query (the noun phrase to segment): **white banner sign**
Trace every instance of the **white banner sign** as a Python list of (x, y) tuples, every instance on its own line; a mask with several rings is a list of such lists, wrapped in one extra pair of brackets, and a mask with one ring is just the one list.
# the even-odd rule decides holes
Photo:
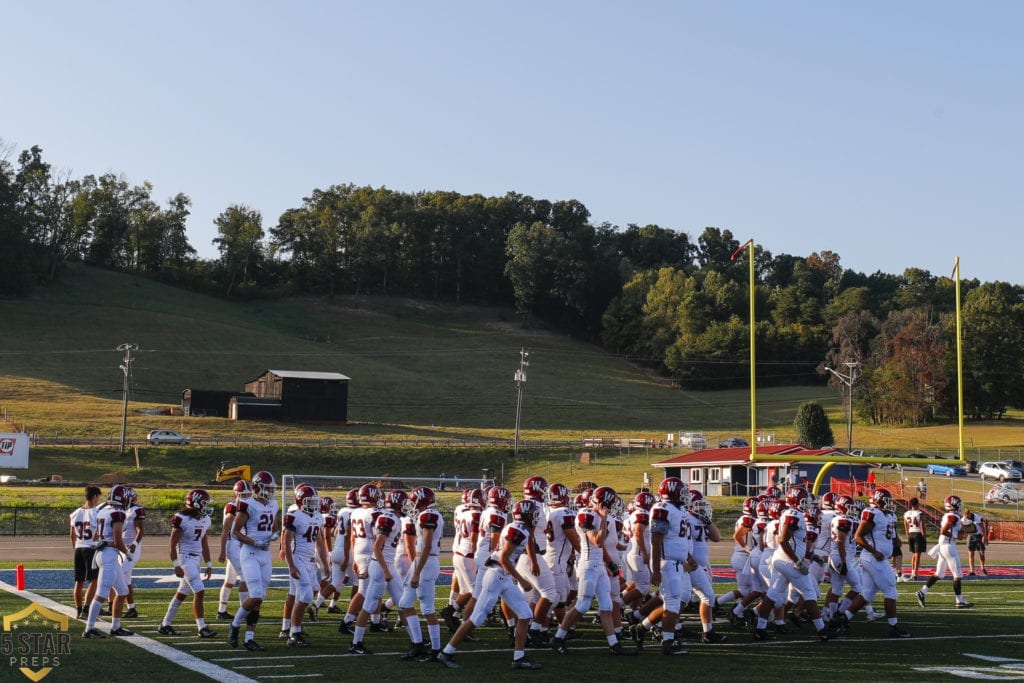
[(24, 433), (0, 433), (0, 470), (7, 469), (27, 469), (29, 465), (29, 435)]

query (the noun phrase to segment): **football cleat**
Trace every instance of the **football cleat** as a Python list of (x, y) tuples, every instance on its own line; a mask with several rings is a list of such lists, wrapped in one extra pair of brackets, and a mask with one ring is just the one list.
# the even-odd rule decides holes
[(885, 618), (884, 612), (874, 611), (866, 616), (867, 622), (873, 622)]
[(624, 648), (620, 642), (617, 642), (609, 647), (610, 654), (617, 656), (633, 656), (638, 654), (637, 649), (628, 648)]
[(338, 632), (345, 635), (354, 635), (354, 630), (351, 624), (342, 621), (338, 627)]
[(418, 662), (425, 663), (435, 662), (439, 661), (438, 657), (441, 651), (440, 649), (436, 650), (431, 649), (427, 655), (417, 659)]
[(307, 614), (308, 620), (312, 623), (318, 623), (318, 608), (311, 604), (307, 606)]
[(233, 619), (233, 615), (225, 611), (218, 611), (217, 616), (217, 620), (222, 621), (230, 621)]
[(964, 609), (974, 607), (974, 603), (964, 600), (956, 603), (956, 607), (959, 609)]
[(238, 639), (240, 628), (235, 626), (233, 624), (229, 626), (228, 633), (228, 641), (229, 645), (233, 648), (237, 648), (239, 644)]
[(557, 636), (551, 639), (550, 644), (551, 649), (560, 654), (569, 654), (565, 643), (565, 639)]
[(630, 634), (635, 644), (638, 649), (643, 649), (645, 637), (648, 630), (641, 624), (637, 624), (630, 630)]
[(137, 609), (133, 607), (125, 611), (122, 618), (130, 618), (128, 619), (138, 618), (139, 616)]
[(727, 637), (717, 632), (712, 629), (712, 630), (703, 633), (701, 637), (701, 642), (705, 644), (711, 644), (720, 643), (726, 641)]
[(265, 651), (265, 648), (261, 646), (254, 640), (248, 640), (244, 642), (244, 648), (249, 651)]
[(282, 629), (279, 633), (279, 639), (288, 639), (290, 636), (290, 629), (285, 628), (287, 629)]
[(916, 597), (919, 604), (923, 609), (926, 605), (926, 594), (920, 590), (916, 592)]
[(774, 632), (778, 634), (788, 634), (792, 632), (783, 624), (778, 624), (772, 623), (771, 627)]
[(414, 660), (429, 654), (429, 650), (427, 646), (423, 641), (419, 643), (415, 643), (401, 658), (407, 661)]
[(442, 652), (438, 656), (438, 661), (448, 668), (451, 669), (459, 669), (462, 667), (455, 660), (455, 655)]
[(172, 626), (168, 625), (161, 625), (156, 632), (160, 635), (169, 636), (176, 636), (180, 635)]
[(369, 655), (373, 653), (365, 647), (363, 643), (353, 643), (349, 650), (349, 654), (358, 655)]
[(100, 611), (98, 612), (98, 616), (112, 616), (112, 612), (111, 612), (110, 608), (107, 608), (101, 607)]
[(908, 638), (912, 637), (912, 634), (900, 628), (898, 624), (890, 625), (888, 636), (891, 638)]
[(755, 629), (753, 635), (754, 639), (758, 641), (770, 641), (775, 639), (764, 629)]
[(307, 639), (304, 632), (297, 632), (289, 637), (287, 644), (288, 647), (309, 647), (310, 643)]
[(524, 658), (518, 659), (520, 660), (515, 660), (512, 665), (512, 669), (534, 670), (538, 670), (542, 668), (541, 664), (530, 661)]
[(386, 633), (391, 631), (390, 626), (387, 621), (383, 620), (377, 623), (370, 622), (369, 629), (372, 632)]
[(663, 640), (661, 646), (661, 653), (664, 655), (680, 655), (687, 654), (687, 650), (683, 649), (683, 644), (676, 640)]
[(455, 609), (451, 604), (442, 609), (439, 613), (449, 631), (453, 633), (458, 630), (461, 623), (455, 615)]
[(327, 611), (330, 614), (342, 614), (343, 610), (337, 606), (335, 605), (333, 606), (328, 606)]
[(793, 612), (790, 612), (787, 617), (791, 623), (795, 625), (797, 629), (802, 628), (802, 623), (800, 616)]
[(83, 619), (87, 619), (88, 615), (88, 610), (85, 608), (78, 608), (77, 614), (76, 618), (81, 620)]
[(208, 627), (204, 627), (198, 630), (198, 636), (201, 638), (211, 638), (216, 636), (216, 632)]
[(111, 636), (116, 636), (121, 637), (132, 636), (136, 634), (132, 631), (123, 627), (119, 627), (116, 629), (112, 629), (110, 633)]
[(94, 628), (84, 631), (82, 637), (88, 639), (102, 639), (106, 637), (101, 632)]

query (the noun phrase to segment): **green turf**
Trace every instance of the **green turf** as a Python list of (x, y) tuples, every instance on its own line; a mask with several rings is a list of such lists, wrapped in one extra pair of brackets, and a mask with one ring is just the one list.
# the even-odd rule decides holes
[[(858, 618), (848, 636), (826, 644), (816, 643), (809, 627), (769, 643), (754, 643), (749, 634), (733, 630), (723, 621), (717, 627), (730, 638), (722, 645), (704, 646), (688, 640), (689, 655), (668, 659), (650, 649), (639, 658), (616, 658), (606, 654), (605, 641), (595, 625), (581, 624), (582, 638), (570, 642), (572, 653), (564, 657), (545, 650), (531, 651), (529, 656), (546, 667), (530, 678), (570, 680), (592, 676), (597, 669), (606, 680), (633, 680), (638, 676), (678, 676), (680, 671), (727, 680), (819, 680), (824, 676), (850, 681), (907, 680), (952, 680), (952, 676), (928, 667), (971, 667), (1004, 677), (1019, 676), (1021, 661), (1020, 613), (1024, 603), (1024, 581), (965, 581), (965, 595), (977, 604), (970, 610), (954, 610), (950, 583), (944, 580), (930, 592), (928, 609), (921, 609), (912, 596), (917, 584), (900, 584), (900, 623), (916, 636), (910, 639), (889, 640), (884, 620), (869, 625)], [(230, 649), (222, 637), (203, 642), (193, 636), (187, 605), (183, 607), (174, 625), (189, 636), (165, 639), (154, 634), (169, 598), (169, 590), (141, 591), (136, 600), (143, 617), (129, 626), (209, 661), (259, 679), (260, 675), (322, 676), (328, 680), (364, 677), (381, 680), (471, 677), (501, 680), (527, 675), (510, 669), (511, 649), (503, 630), (489, 626), (477, 631), (481, 642), (463, 645), (457, 658), (464, 670), (452, 673), (439, 665), (404, 662), (397, 655), (408, 647), (408, 637), (401, 631), (388, 634), (368, 633), (365, 642), (375, 655), (360, 657), (346, 655), (352, 637), (337, 634), (338, 616), (324, 614), (320, 623), (307, 625), (313, 646), (300, 651), (286, 646), (277, 636), (283, 591), (274, 589), (264, 608), (257, 639), (268, 649), (263, 654)], [(78, 677), (52, 680), (84, 680), (86, 672), (109, 678), (103, 663), (113, 656), (125, 672), (145, 670), (149, 681), (172, 680), (181, 673), (173, 664), (140, 656), (134, 649), (108, 639), (94, 643), (74, 641), (72, 663)], [(968, 656), (972, 655), (1018, 658), (1015, 669), (1000, 669), (998, 664)], [(0, 593), (0, 613), (20, 608), (20, 601)], [(51, 591), (47, 596), (66, 603), (68, 591)], [(213, 621), (210, 625), (225, 636), (226, 625)], [(208, 614), (213, 614), (216, 604), (207, 599)], [(255, 666), (274, 667), (266, 669), (243, 669)]]

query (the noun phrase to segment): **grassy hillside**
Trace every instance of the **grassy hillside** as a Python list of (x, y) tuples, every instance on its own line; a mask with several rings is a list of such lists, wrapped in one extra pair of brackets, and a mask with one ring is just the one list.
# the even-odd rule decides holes
[[(0, 300), (0, 408), (15, 425), (46, 436), (119, 437), (121, 400), (120, 343), (132, 342), (141, 346), (134, 369), (128, 437), (140, 438), (155, 427), (178, 429), (196, 437), (275, 438), (458, 436), (510, 439), (514, 430), (516, 393), (513, 378), (523, 348), (530, 350), (521, 421), (524, 439), (578, 439), (585, 435), (634, 434), (656, 439), (678, 429), (706, 431), (711, 439), (750, 432), (748, 391), (692, 392), (680, 390), (597, 347), (542, 330), (523, 330), (510, 311), (388, 298), (340, 299), (333, 302), (303, 298), (245, 303), (229, 302), (169, 287), (146, 279), (77, 265), (52, 287), (39, 289), (29, 300)], [(183, 388), (238, 389), (268, 368), (343, 372), (350, 377), (350, 425), (312, 425), (139, 415), (136, 408), (179, 405)], [(828, 409), (838, 441), (846, 439), (840, 395), (822, 387), (789, 387), (758, 390), (758, 426), (784, 440), (792, 439), (794, 411), (803, 400), (818, 400)], [(875, 451), (934, 451), (956, 448), (955, 426), (901, 429), (855, 425), (855, 445)], [(968, 425), (964, 438), (971, 447), (1014, 447), (1024, 444), (1024, 431), (1018, 418), (997, 423)]]

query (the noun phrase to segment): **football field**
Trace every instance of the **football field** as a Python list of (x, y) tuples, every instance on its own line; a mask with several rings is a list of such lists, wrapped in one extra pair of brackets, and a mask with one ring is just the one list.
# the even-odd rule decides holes
[[(818, 643), (809, 624), (781, 635), (771, 642), (754, 642), (748, 632), (733, 629), (723, 618), (715, 626), (729, 639), (723, 644), (703, 645), (692, 638), (686, 640), (688, 654), (667, 658), (652, 646), (637, 657), (610, 656), (600, 630), (586, 617), (579, 627), (580, 638), (570, 641), (570, 655), (559, 655), (547, 649), (529, 650), (528, 656), (545, 667), (539, 671), (512, 671), (510, 642), (503, 628), (491, 626), (477, 630), (478, 643), (464, 643), (456, 658), (463, 668), (454, 672), (437, 663), (405, 662), (399, 657), (410, 646), (406, 632), (368, 633), (364, 643), (374, 654), (357, 656), (347, 654), (352, 637), (338, 634), (339, 616), (321, 611), (319, 623), (306, 624), (312, 647), (291, 649), (278, 637), (284, 589), (273, 589), (263, 610), (256, 638), (267, 650), (255, 653), (228, 647), (226, 623), (216, 621), (216, 597), (206, 599), (210, 626), (219, 633), (215, 639), (198, 639), (187, 603), (173, 623), (182, 636), (167, 638), (156, 633), (172, 591), (164, 587), (137, 591), (138, 618), (123, 622), (138, 634), (132, 638), (81, 639), (82, 622), (70, 619), (68, 651), (49, 672), (47, 681), (107, 680), (113, 678), (134, 681), (248, 680), (267, 681), (309, 680), (482, 679), (501, 680), (526, 677), (548, 680), (573, 680), (601, 672), (604, 679), (628, 681), (643, 676), (706, 676), (729, 680), (816, 680), (839, 677), (844, 681), (937, 680), (1024, 680), (1024, 581), (986, 577), (964, 580), (964, 595), (976, 605), (970, 609), (955, 609), (951, 581), (943, 580), (930, 591), (927, 608), (920, 608), (914, 596), (917, 583), (900, 584), (900, 623), (914, 638), (890, 640), (885, 620), (867, 624), (859, 614), (848, 634), (828, 643)], [(0, 592), (0, 616), (12, 616), (33, 603), (5, 589)], [(18, 652), (8, 652), (10, 641), (5, 635), (3, 680), (27, 680), (19, 672)], [(70, 590), (51, 589), (35, 591), (43, 605), (70, 605)], [(684, 620), (689, 632), (700, 629), (692, 614)], [(109, 619), (101, 619), (100, 631), (109, 632)], [(447, 594), (447, 587), (438, 591), (440, 607)], [(715, 582), (716, 590), (724, 591), (732, 586)], [(449, 636), (442, 626), (442, 642)]]

